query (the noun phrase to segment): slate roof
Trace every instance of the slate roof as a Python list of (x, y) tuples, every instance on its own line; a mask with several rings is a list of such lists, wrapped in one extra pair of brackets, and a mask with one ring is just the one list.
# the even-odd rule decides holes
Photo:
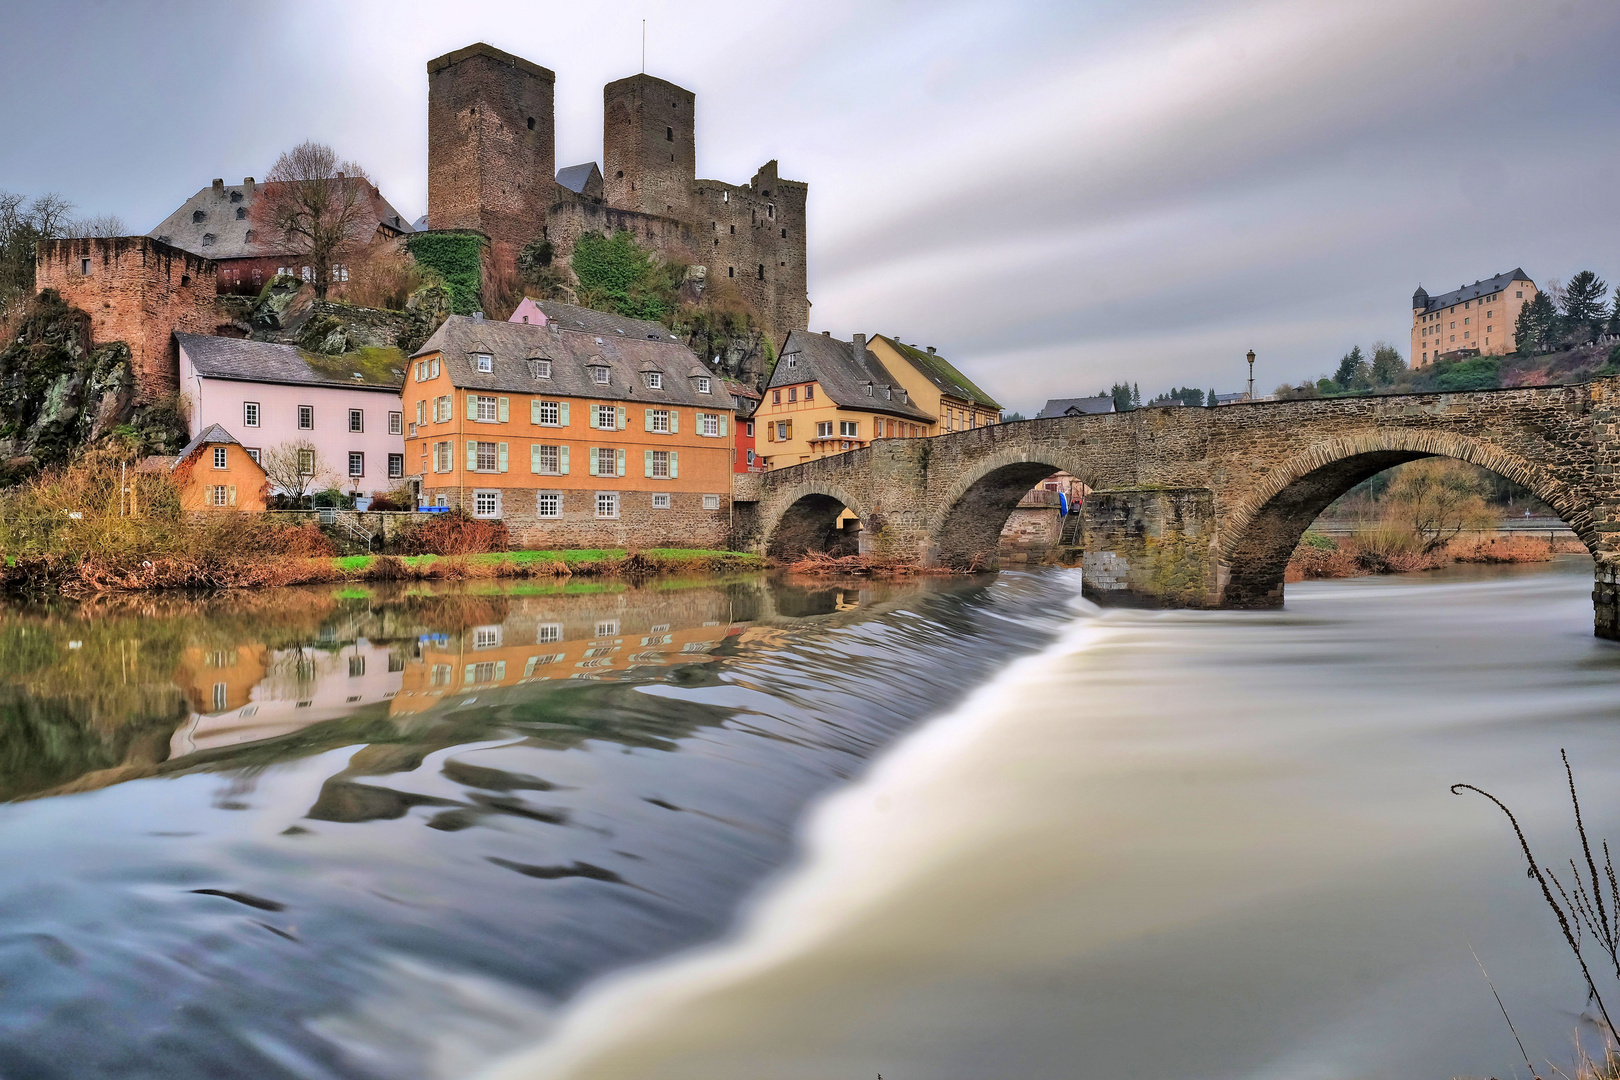
[(137, 471), (149, 472), (167, 470), (172, 470), (201, 448), (211, 445), (241, 445), (238, 440), (234, 437), (219, 424), (211, 424), (203, 429), (174, 457), (155, 455), (144, 458), (137, 466)]
[[(210, 259), (222, 259), (283, 254), (284, 246), (257, 237), (251, 242), (246, 239), (251, 224), (251, 207), (268, 184), (244, 184), (203, 188), (147, 234), (163, 242)], [(418, 230), (377, 192), (369, 201), (372, 217), (365, 232), (368, 238), (380, 228), (398, 235)], [(201, 222), (193, 220), (199, 210), (204, 216)], [(246, 218), (237, 218), (238, 209), (246, 211)]]
[(400, 368), (381, 367), (375, 363), (360, 364), (344, 357), (331, 357), (305, 352), (289, 345), (177, 332), (174, 336), (198, 374), (206, 377), (265, 383), (398, 391), (404, 382), (403, 358)]
[(900, 342), (879, 334), (878, 338), (892, 347), (920, 373), (945, 394), (999, 412), (1002, 407), (962, 374), (941, 356)]
[[(886, 414), (927, 423), (937, 420), (908, 399), (902, 385), (868, 349), (858, 362), (851, 343), (803, 330), (793, 330), (787, 337), (767, 388), (814, 381), (820, 385), (822, 392), (838, 406)], [(869, 383), (873, 393), (867, 394)]]
[(1113, 399), (1109, 394), (1091, 397), (1060, 399), (1049, 399), (1035, 418), (1054, 418), (1072, 414), (1087, 415), (1111, 413), (1115, 411)]
[(551, 300), (532, 300), (545, 315), (549, 324), (555, 324), (564, 329), (593, 334), (612, 334), (622, 337), (675, 341), (677, 337), (661, 324), (653, 321), (636, 319)]
[(746, 419), (752, 416), (757, 410), (763, 399), (763, 395), (748, 385), (729, 379), (723, 379), (724, 384), (736, 403), (735, 411), (739, 417)]
[(556, 183), (576, 193), (583, 193), (593, 174), (600, 180), (601, 175), (595, 161), (561, 168), (556, 175)]
[[(732, 412), (736, 404), (722, 381), (685, 346), (664, 336), (662, 341), (628, 335), (584, 333), (549, 324), (545, 326), (451, 316), (414, 355), (418, 357), (438, 352), (453, 386), (467, 389), (632, 402), (705, 407)], [(526, 361), (532, 358), (552, 360), (550, 378), (534, 378)], [(492, 372), (477, 372), (471, 354), (484, 351), (492, 356)], [(587, 367), (603, 364), (610, 369), (609, 384), (594, 383)], [(655, 369), (663, 374), (663, 389), (648, 388), (642, 372)], [(710, 378), (711, 393), (699, 393), (694, 380), (699, 376)]]
[(1459, 289), (1451, 292), (1428, 298), (1426, 307), (1417, 307), (1418, 294), (1414, 294), (1414, 307), (1422, 313), (1428, 313), (1499, 292), (1515, 281), (1532, 282), (1529, 277), (1520, 267), (1510, 271)]

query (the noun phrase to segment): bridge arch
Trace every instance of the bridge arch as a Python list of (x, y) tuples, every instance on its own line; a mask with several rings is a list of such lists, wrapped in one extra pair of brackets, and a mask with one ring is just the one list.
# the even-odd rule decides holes
[(1281, 462), (1230, 508), (1218, 507), (1220, 526), (1215, 552), (1222, 576), (1221, 606), (1231, 608), (1274, 607), (1282, 603), (1285, 568), (1306, 529), (1329, 504), (1359, 483), (1391, 467), (1427, 457), (1446, 457), (1474, 464), (1520, 484), (1553, 509), (1595, 554), (1597, 541), (1589, 508), (1579, 505), (1572, 492), (1545, 469), (1486, 440), (1444, 431), (1397, 429), (1373, 429), (1317, 443)]
[(1087, 463), (1064, 451), (1033, 452), (1027, 447), (1012, 447), (982, 456), (956, 479), (927, 522), (928, 540), (939, 562), (956, 568), (993, 566), (1005, 524), (1021, 498), (1042, 480), (1060, 471), (1070, 473), (1091, 486), (1095, 480)]
[(826, 541), (843, 511), (847, 509), (863, 521), (868, 519), (865, 504), (854, 498), (840, 485), (822, 481), (807, 481), (772, 499), (771, 509), (767, 511), (761, 528), (766, 553), (775, 559), (799, 558), (807, 551), (826, 550)]

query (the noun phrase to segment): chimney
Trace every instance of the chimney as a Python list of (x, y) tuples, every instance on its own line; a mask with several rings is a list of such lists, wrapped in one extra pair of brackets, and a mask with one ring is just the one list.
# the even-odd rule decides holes
[(853, 335), (852, 343), (853, 347), (853, 357), (857, 363), (863, 362), (866, 354), (866, 335), (862, 333), (858, 333)]
[(255, 178), (251, 177), (245, 177), (243, 182), (244, 194), (250, 197), (254, 194), (256, 183)]
[(936, 354), (936, 350), (934, 346), (931, 345), (926, 347), (927, 354), (934, 355)]
[(830, 337), (830, 330), (823, 330), (822, 333), (824, 337)]
[(215, 178), (212, 182), (212, 189), (215, 194), (219, 195), (223, 195), (224, 189), (223, 178)]

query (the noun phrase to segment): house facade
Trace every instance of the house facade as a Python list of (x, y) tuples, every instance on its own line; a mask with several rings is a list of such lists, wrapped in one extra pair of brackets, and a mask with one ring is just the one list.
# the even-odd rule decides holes
[(678, 341), (562, 330), (555, 320), (544, 326), (451, 316), (412, 358), (404, 393), (407, 465), (421, 505), (459, 507), (475, 517), (504, 520), (518, 543), (530, 547), (722, 546), (729, 534), (735, 403), (720, 380)]
[(1413, 296), (1410, 354), (1412, 366), (1422, 366), (1438, 360), (1481, 355), (1504, 355), (1517, 349), (1515, 329), (1522, 308), (1536, 297), (1537, 286), (1520, 267), (1510, 271), (1432, 298), (1420, 285)]
[(937, 429), (939, 433), (989, 426), (1000, 422), (1001, 406), (929, 346), (924, 349), (881, 335), (871, 337), (868, 347), (885, 369), (895, 376), (906, 389), (911, 402), (937, 418)]
[(351, 357), (326, 357), (275, 343), (177, 333), (181, 389), (188, 401), (189, 426), (194, 433), (214, 424), (240, 433), (245, 454), (260, 462), (276, 446), (306, 445), (315, 452), (310, 461), (311, 491), (333, 487), (353, 495), (384, 492), (404, 482), (405, 454), (400, 386), (404, 373), (389, 356), (364, 362)]
[(787, 336), (760, 405), (755, 412), (756, 450), (770, 470), (866, 446), (878, 438), (923, 438), (936, 432), (936, 418), (910, 400), (909, 390), (867, 348), (865, 336), (857, 334), (850, 343), (826, 335), (795, 330)]
[(182, 509), (189, 514), (232, 513), (259, 513), (265, 511), (268, 485), (264, 470), (239, 442), (218, 424), (204, 427), (176, 456), (150, 456), (137, 465), (133, 499), (138, 507), (141, 503), (139, 476), (167, 474), (178, 489)]

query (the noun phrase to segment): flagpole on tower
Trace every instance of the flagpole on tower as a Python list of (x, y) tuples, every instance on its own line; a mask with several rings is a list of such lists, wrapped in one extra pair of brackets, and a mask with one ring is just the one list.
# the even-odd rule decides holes
[(642, 19), (642, 54), (642, 73), (645, 74), (646, 58), (646, 20)]

